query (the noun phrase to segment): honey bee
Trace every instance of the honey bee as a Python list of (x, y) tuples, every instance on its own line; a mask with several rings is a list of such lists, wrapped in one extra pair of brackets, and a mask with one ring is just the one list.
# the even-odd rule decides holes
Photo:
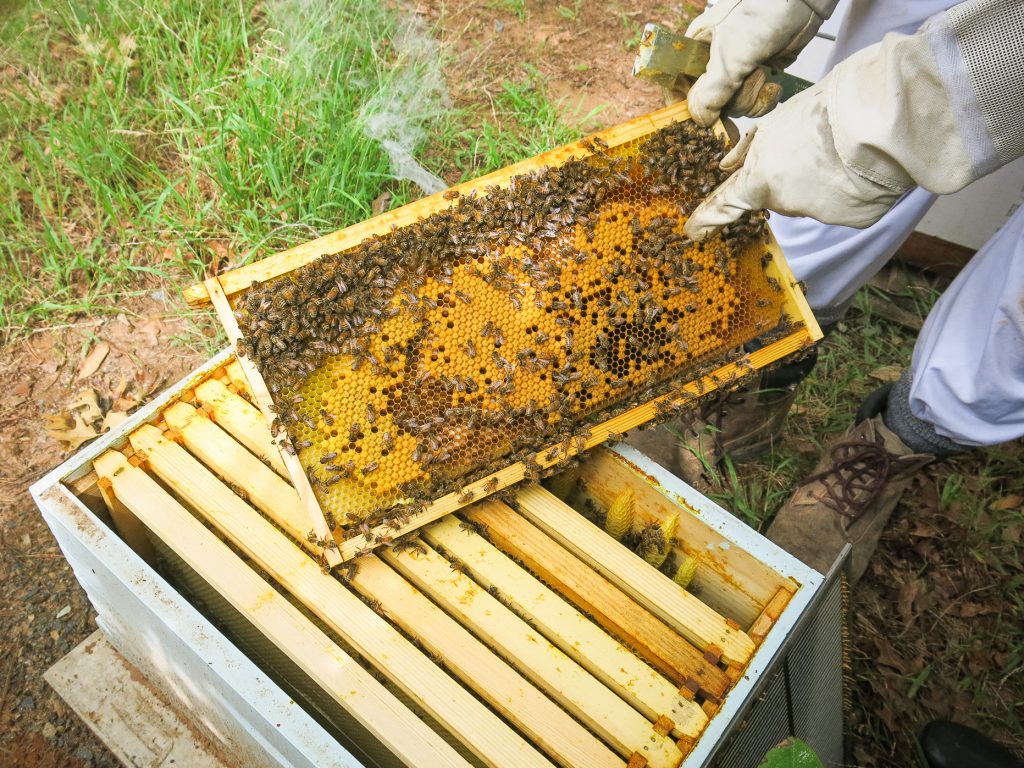
[(393, 552), (400, 553), (404, 551), (409, 551), (413, 553), (425, 555), (428, 551), (421, 541), (417, 538), (415, 533), (410, 533), (400, 537), (394, 541), (391, 548)]
[(350, 582), (355, 576), (358, 569), (358, 564), (351, 560), (346, 562), (341, 563), (339, 567), (339, 574), (343, 581)]
[(508, 360), (495, 350), (491, 354), (492, 359), (497, 366), (507, 371), (512, 366)]
[(378, 469), (379, 465), (378, 461), (372, 461), (361, 469), (361, 473), (366, 476), (372, 473)]
[(499, 481), (497, 477), (490, 477), (486, 482), (483, 488), (484, 492), (488, 494), (493, 492), (498, 489)]

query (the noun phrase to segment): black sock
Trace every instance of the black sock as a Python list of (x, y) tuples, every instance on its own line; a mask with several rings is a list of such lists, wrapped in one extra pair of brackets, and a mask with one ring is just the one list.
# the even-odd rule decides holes
[(915, 416), (911, 411), (909, 399), (912, 375), (906, 370), (890, 391), (883, 414), (884, 423), (912, 450), (919, 453), (928, 453), (940, 456), (946, 456), (963, 453), (972, 449), (968, 446), (961, 445), (946, 437), (937, 434), (933, 425)]

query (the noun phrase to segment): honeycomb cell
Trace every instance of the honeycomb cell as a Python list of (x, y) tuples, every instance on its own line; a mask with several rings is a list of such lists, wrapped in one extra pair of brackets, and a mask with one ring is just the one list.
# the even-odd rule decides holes
[(491, 188), (454, 200), (448, 209), (253, 288), (235, 304), (243, 337), (240, 352), (250, 357), (266, 379), (278, 409), (277, 434), (297, 445), (311, 445), (297, 452), (323, 510), (350, 524), (367, 517), (377, 520), (398, 503), (431, 499), (552, 443), (570, 440), (617, 408), (649, 398), (656, 387), (685, 382), (730, 351), (779, 325), (784, 294), (765, 272), (760, 219), (756, 217), (701, 245), (690, 243), (682, 230), (689, 212), (721, 179), (722, 142), (712, 133), (682, 122), (615, 148), (594, 147), (589, 157), (512, 179), (507, 188)]

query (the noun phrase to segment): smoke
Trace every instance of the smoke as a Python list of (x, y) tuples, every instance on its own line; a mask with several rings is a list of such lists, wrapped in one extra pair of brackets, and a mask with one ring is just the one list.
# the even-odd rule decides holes
[(364, 135), (380, 144), (389, 157), (394, 178), (412, 181), (427, 195), (447, 189), (447, 184), (420, 164), (413, 155), (426, 141), (428, 125), (443, 114), (451, 103), (442, 72), (440, 46), (425, 30), (422, 20), (414, 17), (402, 20), (392, 41), (398, 55), (387, 80), (360, 110), (359, 123)]

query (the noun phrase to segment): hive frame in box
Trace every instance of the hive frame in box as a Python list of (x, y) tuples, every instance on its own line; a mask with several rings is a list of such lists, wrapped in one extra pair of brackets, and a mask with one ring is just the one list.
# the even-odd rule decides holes
[[(243, 765), (326, 765), (361, 765), (305, 713), (296, 709), (282, 689), (273, 683), (106, 526), (70, 488), (77, 487), (81, 495), (97, 492), (83, 481), (89, 473), (92, 461), (110, 448), (125, 443), (127, 434), (156, 417), (166, 404), (230, 358), (227, 351), (132, 416), (115, 433), (105, 436), (33, 485), (31, 492), (100, 615), (100, 625), (118, 648), (193, 716), (200, 731), (212, 737), (232, 759)], [(722, 748), (721, 737), (734, 728), (801, 621), (808, 619), (808, 607), (822, 595), (823, 578), (754, 532), (723, 510), (631, 448), (619, 444), (612, 449), (627, 467), (654, 482), (667, 497), (684, 500), (697, 517), (724, 537), (724, 542), (757, 555), (759, 561), (799, 585), (745, 668), (744, 673), (683, 763), (688, 768), (705, 765)]]
[[(211, 303), (234, 346), (242, 335), (230, 301), (255, 284), (287, 274), (323, 256), (353, 248), (370, 236), (407, 226), (451, 205), (445, 193), (438, 193), (265, 259), (209, 279), (184, 291), (185, 299), (192, 307)], [(587, 143), (597, 138), (613, 147), (644, 136), (674, 122), (690, 119), (685, 102), (680, 102), (476, 179), (452, 187), (450, 191), (467, 195), (473, 190), (505, 186), (512, 177), (593, 154)], [(417, 512), (398, 528), (381, 525), (366, 533), (338, 540), (339, 547), (324, 554), (332, 567), (377, 544), (382, 538), (397, 538), (466, 505), (458, 498), (469, 490), (468, 499), (479, 499), (519, 482), (527, 476), (526, 464), (517, 461), (450, 494), (435, 498), (424, 510)], [(821, 338), (821, 331), (784, 258), (774, 258), (766, 269), (785, 293), (784, 310), (789, 320), (799, 326), (796, 330), (748, 355), (749, 364), (757, 369), (797, 351)], [(607, 441), (609, 434), (624, 433), (655, 418), (661, 408), (669, 404), (679, 404), (718, 389), (720, 381), (729, 381), (744, 372), (737, 363), (729, 363), (681, 387), (686, 393), (661, 395), (590, 428), (590, 435), (584, 442), (583, 451)], [(281, 456), (309, 518), (313, 530), (321, 540), (332, 535), (301, 462), (296, 455), (281, 450)], [(255, 399), (269, 423), (275, 418), (273, 399), (260, 372), (250, 360), (238, 358)], [(544, 446), (532, 458), (544, 470), (580, 451), (575, 443), (568, 447)], [(782, 254), (768, 229), (768, 250), (777, 256)]]

